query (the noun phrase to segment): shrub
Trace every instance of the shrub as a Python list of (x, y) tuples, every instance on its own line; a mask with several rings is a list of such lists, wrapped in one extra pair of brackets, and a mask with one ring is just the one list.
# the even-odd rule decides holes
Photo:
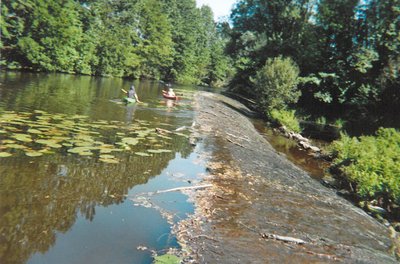
[(301, 131), (298, 119), (297, 119), (295, 114), (295, 110), (277, 110), (275, 109), (269, 112), (270, 119), (271, 118), (278, 123), (285, 126), (290, 130), (298, 133)]
[(334, 162), (344, 173), (348, 180), (355, 185), (357, 194), (363, 198), (375, 198), (382, 197), (392, 201), (398, 204), (400, 203), (400, 132), (392, 128), (381, 128), (377, 131), (376, 136), (361, 136), (360, 138), (350, 137), (343, 134), (340, 140), (336, 141), (332, 144), (332, 151), (336, 152), (337, 156)]
[(264, 67), (259, 70), (254, 78), (250, 78), (254, 86), (255, 91), (258, 96), (258, 102), (260, 109), (266, 113), (274, 109), (280, 110), (286, 108), (289, 103), (296, 103), (301, 93), (300, 92), (297, 87), (299, 80), (298, 76), (299, 72), (298, 66), (289, 58), (283, 58), (281, 56), (267, 60)]

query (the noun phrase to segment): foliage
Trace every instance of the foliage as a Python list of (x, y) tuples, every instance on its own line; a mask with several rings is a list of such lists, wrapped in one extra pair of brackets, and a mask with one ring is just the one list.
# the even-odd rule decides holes
[(362, 136), (359, 138), (352, 137), (342, 134), (341, 139), (333, 143), (332, 147), (332, 151), (337, 153), (334, 163), (343, 171), (348, 180), (355, 185), (357, 194), (364, 198), (371, 198), (384, 197), (400, 204), (400, 132), (392, 128), (381, 128), (377, 131), (376, 136)]
[(181, 263), (181, 259), (174, 255), (168, 254), (163, 254), (165, 255), (157, 256), (155, 258), (153, 263), (156, 264), (177, 264)]
[(265, 66), (259, 70), (254, 78), (251, 78), (251, 81), (254, 85), (256, 92), (259, 96), (258, 100), (260, 108), (265, 112), (275, 109), (280, 110), (285, 108), (288, 104), (297, 102), (301, 92), (297, 88), (299, 69), (290, 58), (282, 58), (282, 56), (266, 60)]
[[(258, 0), (241, 0), (236, 3), (231, 15), (232, 28), (229, 33), (231, 39), (227, 46), (227, 51), (233, 59), (237, 72), (230, 84), (230, 89), (253, 97), (257, 100), (261, 95), (252, 88), (251, 78), (264, 67), (264, 62), (280, 55), (292, 58), (299, 67), (302, 82), (298, 85), (302, 92), (300, 103), (306, 110), (324, 112), (319, 114), (328, 115), (332, 113), (337, 117), (342, 113), (336, 109), (357, 109), (353, 113), (373, 111), (374, 114), (386, 114), (400, 108), (400, 77), (400, 0), (381, 1), (377, 0), (366, 1), (350, 0), (337, 1), (327, 0), (285, 0), (262, 1)], [(397, 117), (389, 119), (391, 125), (399, 122)]]
[(302, 131), (301, 130), (298, 119), (297, 119), (295, 114), (295, 110), (278, 110), (274, 109), (269, 112), (269, 117), (279, 124), (285, 126), (290, 130), (298, 133)]
[(37, 71), (52, 71), (109, 76), (124, 76), (137, 78), (142, 77), (194, 83), (223, 83), (226, 78), (229, 66), (227, 57), (224, 53), (225, 40), (220, 35), (214, 22), (211, 9), (207, 5), (197, 9), (195, 0), (127, 0), (113, 1), (101, 0), (81, 1), (71, 0), (59, 1), (37, 0), (13, 0), (1, 2), (1, 24), (2, 38), (0, 44), (2, 55), (0, 63), (10, 68), (21, 68)]

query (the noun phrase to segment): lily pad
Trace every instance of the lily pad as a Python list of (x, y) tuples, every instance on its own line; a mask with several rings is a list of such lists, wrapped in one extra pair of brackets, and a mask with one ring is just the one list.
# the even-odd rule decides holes
[(8, 157), (12, 156), (12, 154), (7, 152), (0, 152), (0, 158), (4, 157)]
[(81, 141), (79, 142), (80, 141), (74, 143), (74, 144), (79, 147), (89, 147), (93, 146), (93, 143), (88, 141)]
[(8, 144), (4, 145), (5, 147), (15, 149), (25, 149), (26, 147), (22, 145), (16, 144)]
[(122, 138), (122, 142), (126, 144), (133, 145), (139, 144), (138, 143), (139, 141), (135, 138), (127, 137), (126, 138)]
[(102, 159), (113, 159), (116, 157), (112, 155), (107, 155), (105, 154), (103, 155), (98, 156)]
[(170, 254), (165, 254), (163, 255), (154, 257), (154, 261), (153, 264), (177, 264), (181, 263), (181, 259), (178, 257), (174, 255)]
[(168, 153), (172, 152), (171, 150), (163, 149), (151, 149), (146, 151), (149, 151), (147, 152), (154, 153)]
[(107, 163), (116, 164), (120, 162), (116, 159), (110, 159), (100, 158), (99, 160), (105, 163)]
[(57, 140), (48, 139), (48, 140), (43, 139), (39, 139), (39, 140), (34, 141), (39, 144), (45, 145), (53, 148), (61, 148), (62, 146), (60, 143), (59, 145)]
[(153, 155), (143, 152), (136, 152), (133, 154), (140, 156), (151, 156)]
[(30, 152), (25, 152), (25, 155), (31, 157), (35, 157), (42, 156), (43, 154), (42, 152), (34, 151), (28, 151)]
[(43, 134), (43, 131), (36, 129), (31, 128), (27, 130), (28, 133), (35, 134)]
[(30, 135), (26, 134), (21, 134), (17, 133), (19, 134), (13, 134), (12, 137), (19, 141), (24, 142), (32, 142), (32, 137), (31, 139)]
[(93, 155), (93, 153), (89, 151), (85, 151), (77, 153), (81, 156), (89, 156)]
[(76, 148), (69, 149), (68, 152), (78, 154), (86, 152), (89, 152), (93, 149), (90, 147), (74, 147)]

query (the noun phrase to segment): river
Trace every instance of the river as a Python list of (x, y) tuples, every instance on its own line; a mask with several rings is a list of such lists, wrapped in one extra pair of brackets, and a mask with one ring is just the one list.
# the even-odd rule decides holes
[[(190, 96), (196, 87), (190, 86), (175, 86), (176, 90), (184, 95), (178, 103), (162, 99), (163, 84), (155, 81), (134, 81), (137, 92), (143, 104), (126, 105), (121, 103), (122, 89), (128, 90), (133, 81), (114, 78), (106, 78), (60, 74), (1, 72), (0, 101), (0, 226), (0, 263), (149, 263), (153, 262), (152, 251), (162, 255), (169, 248), (179, 248), (176, 239), (171, 233), (171, 225), (193, 211), (193, 206), (182, 193), (171, 192), (152, 196), (148, 204), (138, 203), (135, 199), (145, 193), (193, 184), (205, 171), (205, 165), (198, 161), (195, 149), (188, 141), (189, 130), (185, 129), (175, 134), (159, 134), (155, 132), (155, 127), (171, 131), (184, 126), (191, 127), (193, 116)], [(170, 217), (165, 217), (165, 212), (169, 212)]]
[[(211, 156), (208, 145), (201, 141), (194, 146), (190, 142), (189, 137), (195, 111), (193, 107), (193, 93), (197, 91), (198, 87), (173, 85), (181, 100), (176, 102), (162, 98), (163, 83), (155, 81), (132, 81), (116, 78), (106, 78), (60, 74), (0, 72), (0, 263), (152, 263), (154, 254), (163, 255), (171, 249), (181, 248), (171, 228), (181, 220), (190, 221), (195, 209), (192, 200), (180, 192), (156, 192), (170, 189), (197, 185), (210, 171), (207, 161)], [(316, 161), (290, 141), (266, 129), (263, 122), (254, 119), (253, 126), (280, 152), (315, 179), (320, 181), (327, 165)], [(275, 184), (260, 210), (255, 210), (253, 219), (266, 217), (267, 213), (296, 209), (290, 208), (291, 194), (285, 191), (275, 201), (280, 204), (273, 210), (267, 210), (274, 203), (269, 197), (277, 191)], [(222, 199), (222, 210), (227, 214), (214, 220), (217, 222), (236, 218), (236, 208), (247, 199), (227, 199)], [(124, 95), (121, 89), (127, 90), (133, 82), (143, 104), (124, 104), (121, 99)], [(251, 160), (244, 164), (257, 170), (273, 161), (267, 158), (254, 165), (258, 157), (268, 153), (268, 149), (251, 158), (247, 153), (233, 160), (239, 161), (246, 157)], [(224, 234), (221, 240), (233, 242), (232, 248), (226, 243), (223, 255), (238, 246), (237, 240), (231, 240), (230, 235), (243, 232), (243, 224)], [(291, 229), (321, 221), (319, 208), (314, 219), (305, 218), (296, 224), (291, 223)], [(333, 210), (331, 216), (333, 223), (337, 214), (343, 219), (352, 216), (352, 207), (339, 214), (339, 209)], [(344, 240), (365, 232), (359, 232), (360, 225), (348, 230), (349, 234), (334, 237)], [(264, 185), (256, 186), (250, 185), (249, 198), (257, 187), (262, 195), (269, 191)], [(259, 254), (266, 254), (264, 248), (247, 258), (262, 261)], [(229, 129), (224, 124), (230, 121), (218, 119), (220, 130)], [(212, 200), (207, 189), (202, 193), (209, 204)], [(213, 258), (215, 248), (211, 248), (203, 256)], [(285, 258), (292, 255), (280, 249), (275, 251)], [(228, 188), (243, 187), (236, 179)], [(282, 175), (292, 170), (291, 165), (284, 165)], [(259, 204), (260, 198), (253, 198), (249, 203)], [(326, 236), (336, 235), (326, 229)], [(235, 260), (234, 251), (228, 259)], [(318, 203), (327, 198), (322, 194)], [(234, 209), (228, 211), (229, 201)], [(330, 203), (324, 210), (332, 210)], [(309, 181), (302, 179), (297, 185)], [(245, 184), (252, 184), (246, 177)], [(262, 145), (251, 147), (253, 151)], [(362, 217), (362, 221), (374, 221)], [(213, 247), (214, 243), (208, 242), (208, 246)], [(263, 172), (274, 172), (267, 168)], [(253, 218), (246, 214), (246, 220)]]

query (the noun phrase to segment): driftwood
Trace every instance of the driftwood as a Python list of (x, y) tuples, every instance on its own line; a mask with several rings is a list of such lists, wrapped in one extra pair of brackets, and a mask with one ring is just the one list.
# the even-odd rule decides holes
[(289, 243), (302, 244), (306, 244), (307, 242), (301, 239), (296, 238), (287, 236), (276, 235), (274, 234), (263, 233), (259, 232), (253, 228), (250, 227), (240, 222), (238, 223), (240, 224), (251, 231), (259, 233), (262, 238), (267, 239), (273, 239)]
[(169, 134), (174, 132), (164, 129), (160, 128), (156, 128), (155, 131), (160, 134)]
[(244, 146), (239, 143), (236, 142), (228, 138), (227, 137), (227, 141), (228, 141), (238, 146), (245, 148)]
[(318, 257), (330, 259), (335, 260), (341, 260), (343, 259), (335, 255), (327, 254), (319, 253), (311, 251), (307, 251), (306, 253), (312, 255), (318, 256)]
[(273, 234), (261, 233), (261, 237), (265, 239), (273, 239), (289, 243), (302, 244), (306, 244), (307, 242), (301, 239), (286, 236), (282, 236)]
[(164, 190), (159, 190), (155, 192), (155, 194), (171, 192), (180, 191), (189, 190), (193, 190), (207, 188), (214, 186), (211, 184), (206, 184), (202, 185), (192, 186), (180, 187)]

